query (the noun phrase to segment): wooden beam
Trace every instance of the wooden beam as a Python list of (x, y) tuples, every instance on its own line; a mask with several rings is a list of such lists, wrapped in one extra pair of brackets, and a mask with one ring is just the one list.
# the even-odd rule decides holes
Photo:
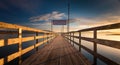
[(27, 27), (14, 24), (4, 23), (6, 22), (0, 22), (0, 28), (4, 29), (3, 28), (13, 29), (17, 29), (22, 28), (22, 30), (32, 31), (37, 32), (47, 33), (51, 33), (51, 32), (40, 30), (32, 28)]
[(87, 31), (91, 31), (96, 29), (97, 30), (102, 30), (115, 29), (120, 28), (120, 23), (114, 23), (116, 24), (111, 24), (102, 26), (90, 28), (79, 30), (75, 32), (82, 31), (80, 32)]
[[(103, 39), (96, 39), (84, 37), (81, 37), (82, 40), (85, 40), (91, 42), (96, 42), (97, 44), (101, 44), (107, 46), (115, 48), (120, 49), (120, 41), (107, 40)], [(79, 39), (79, 36), (74, 36), (74, 37)]]
[(4, 58), (1, 58), (0, 61), (0, 65), (4, 65)]
[(19, 65), (22, 63), (22, 56), (21, 58), (22, 54), (22, 30), (23, 29), (19, 28), (19, 33), (18, 34), (19, 40), (19, 44), (18, 49), (19, 47), (19, 54), (20, 52), (19, 57)]

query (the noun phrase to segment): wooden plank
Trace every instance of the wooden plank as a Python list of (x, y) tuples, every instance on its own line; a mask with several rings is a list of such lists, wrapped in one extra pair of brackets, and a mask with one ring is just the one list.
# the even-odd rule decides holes
[(20, 56), (21, 53), (19, 52), (20, 51), (16, 52), (8, 56), (7, 57), (7, 62), (9, 62)]
[(1, 39), (0, 42), (0, 47), (4, 46), (5, 44), (4, 43), (4, 39)]
[(77, 32), (79, 31), (84, 32), (82, 31), (86, 31), (99, 30), (105, 30), (112, 29), (116, 29), (120, 28), (120, 23), (114, 23), (116, 24), (111, 24), (102, 26), (90, 28), (79, 30)]
[[(44, 37), (42, 36), (36, 36), (36, 38), (33, 36), (29, 37), (26, 37), (22, 38), (22, 42), (25, 42), (37, 39), (43, 38)], [(18, 44), (19, 42), (19, 38), (10, 38), (9, 40), (8, 38), (7, 45)], [(0, 47), (5, 46), (5, 42), (4, 39), (1, 39), (0, 42)], [(46, 37), (50, 37), (54, 35), (50, 35), (46, 36), (48, 35), (44, 36), (46, 39)]]
[(35, 37), (33, 36), (29, 37), (26, 37), (22, 38), (22, 42), (27, 42), (28, 41), (35, 40)]
[(34, 50), (34, 45), (31, 46), (26, 48), (22, 50), (22, 55), (32, 50), (33, 48)]
[[(78, 58), (79, 54), (81, 53), (79, 52), (75, 49), (74, 49), (72, 45), (71, 45), (67, 42), (66, 41), (63, 37), (59, 36), (55, 38), (51, 43), (47, 45), (36, 53), (24, 61), (21, 65), (75, 65), (73, 64), (84, 65), (92, 65), (88, 63), (84, 62), (84, 60), (81, 58), (83, 57), (80, 57)], [(77, 53), (78, 55), (76, 55)], [(80, 58), (82, 59), (78, 59)], [(81, 60), (83, 60), (82, 62)]]
[(1, 58), (0, 61), (0, 65), (4, 65), (4, 58)]
[(19, 42), (19, 38), (10, 38), (12, 39), (8, 39), (7, 45), (18, 44)]

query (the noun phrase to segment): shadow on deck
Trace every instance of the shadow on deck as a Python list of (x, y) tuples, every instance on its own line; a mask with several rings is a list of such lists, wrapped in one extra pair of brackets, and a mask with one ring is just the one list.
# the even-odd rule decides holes
[(77, 50), (68, 42), (61, 36), (60, 35), (58, 36), (43, 48), (34, 54), (24, 61), (21, 65), (91, 65), (91, 63)]

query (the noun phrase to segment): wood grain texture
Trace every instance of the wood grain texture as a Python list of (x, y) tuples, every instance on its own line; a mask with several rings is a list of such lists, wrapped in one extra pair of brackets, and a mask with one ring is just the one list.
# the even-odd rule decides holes
[(24, 61), (21, 65), (91, 65), (91, 63), (87, 60), (86, 59), (81, 53), (77, 50), (69, 43), (61, 36), (57, 36), (53, 41), (50, 41), (52, 42), (48, 44), (43, 48), (34, 54)]

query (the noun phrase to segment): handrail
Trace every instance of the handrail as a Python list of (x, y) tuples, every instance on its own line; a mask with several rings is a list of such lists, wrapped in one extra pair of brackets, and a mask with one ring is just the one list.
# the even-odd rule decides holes
[(37, 32), (48, 33), (52, 33), (47, 31), (41, 30), (40, 30), (28, 27), (18, 25), (14, 24), (4, 23), (6, 22), (0, 22), (0, 28), (4, 29), (3, 28), (13, 29), (17, 29), (22, 28), (20, 29), (30, 31)]
[[(97, 31), (101, 30), (105, 30), (116, 29), (120, 28), (120, 23), (117, 23), (113, 24), (101, 26), (91, 28), (83, 29), (81, 30), (68, 32), (63, 34), (63, 35), (66, 39), (70, 40), (70, 43), (73, 42), (73, 46), (75, 44), (79, 46), (79, 51), (81, 51), (81, 47), (82, 48), (87, 51), (94, 56), (93, 63), (93, 65), (97, 65), (97, 58), (98, 58), (105, 63), (109, 65), (109, 64), (114, 65), (120, 65), (118, 63), (110, 59), (105, 57), (102, 55), (98, 53), (97, 52), (97, 44), (105, 45), (111, 47), (115, 48), (120, 49), (120, 41), (107, 40), (103, 39), (98, 39), (97, 36)], [(92, 50), (88, 48), (83, 45), (81, 45), (81, 40), (85, 40), (91, 42), (93, 42), (93, 50)], [(83, 37), (81, 35), (82, 32), (86, 32), (87, 31), (93, 31), (93, 38)], [(79, 39), (79, 43), (77, 42), (75, 42), (74, 38), (75, 38)], [(79, 36), (75, 36), (74, 33), (77, 33), (75, 32), (79, 33)]]
[[(17, 33), (18, 34), (17, 38), (12, 38), (4, 39), (0, 39), (0, 47), (10, 46), (11, 45), (18, 44), (18, 47), (19, 51), (13, 53), (5, 57), (1, 58), (0, 59), (0, 65), (4, 65), (4, 64), (9, 62), (17, 58), (19, 58), (19, 64), (21, 64), (22, 60), (22, 58), (21, 58), (23, 54), (24, 54), (32, 50), (32, 49), (36, 49), (37, 52), (38, 50), (38, 46), (39, 46), (45, 43), (50, 41), (54, 38), (56, 34), (53, 32), (40, 30), (28, 27), (18, 25), (14, 24), (4, 23), (5, 22), (0, 22), (0, 29), (7, 30), (9, 30), (14, 29), (18, 31), (7, 31), (9, 32), (5, 31), (1, 31), (3, 32), (0, 34), (5, 34), (3, 33), (8, 34), (12, 34)], [(32, 41), (30, 40), (34, 40), (37, 42), (35, 44), (24, 49), (22, 49), (22, 44), (23, 42)], [(23, 31), (34, 32), (34, 34), (37, 34), (33, 36), (22, 37), (24, 33)], [(45, 39), (39, 42), (38, 39), (43, 39), (41, 38)], [(41, 34), (42, 33), (42, 35), (38, 35)], [(6, 61), (4, 60), (7, 59)]]

